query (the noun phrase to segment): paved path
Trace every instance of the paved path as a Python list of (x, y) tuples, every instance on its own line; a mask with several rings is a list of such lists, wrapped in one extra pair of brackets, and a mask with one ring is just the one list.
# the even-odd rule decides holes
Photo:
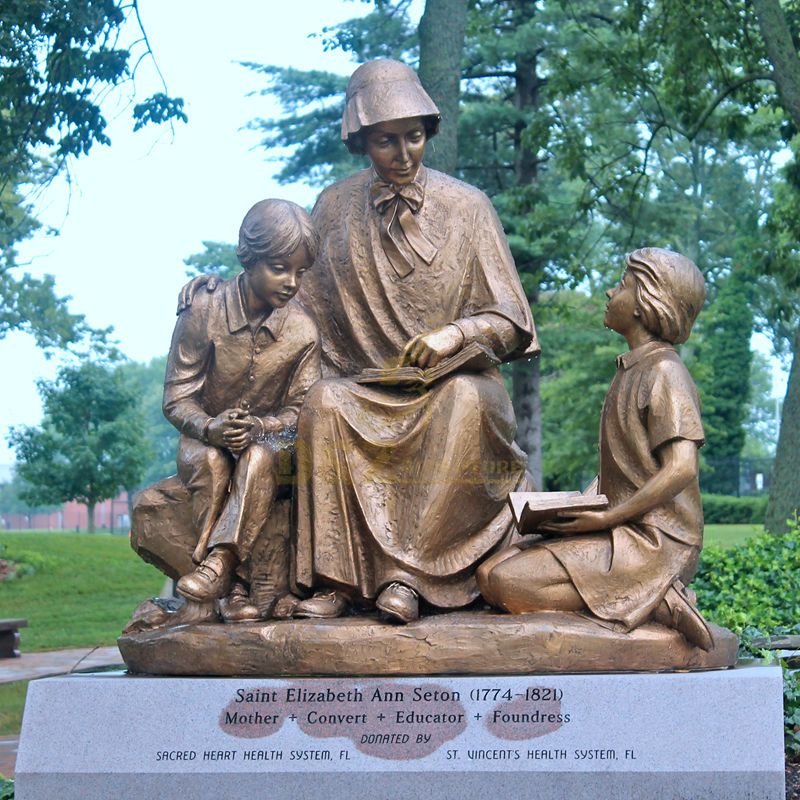
[(19, 658), (8, 658), (0, 659), (0, 684), (16, 681), (27, 680), (68, 673), (72, 671), (84, 671), (117, 665), (125, 667), (117, 646), (109, 647), (83, 648), (22, 654)]
[[(125, 667), (117, 646), (111, 647), (83, 648), (33, 653), (24, 653), (18, 658), (8, 658), (0, 659), (0, 684), (64, 674), (74, 671), (88, 671), (113, 666)], [(0, 736), (0, 774), (13, 778), (17, 751), (18, 736)]]

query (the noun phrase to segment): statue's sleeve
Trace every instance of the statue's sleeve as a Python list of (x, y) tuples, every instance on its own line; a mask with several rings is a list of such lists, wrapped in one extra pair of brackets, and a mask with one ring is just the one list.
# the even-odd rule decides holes
[(655, 364), (649, 384), (646, 398), (639, 404), (646, 406), (648, 442), (651, 452), (655, 453), (658, 448), (667, 442), (678, 439), (690, 440), (701, 446), (704, 442), (704, 433), (701, 418), (700, 405), (696, 388), (688, 372), (682, 363), (665, 359)]
[(310, 388), (321, 376), (321, 365), (319, 337), (315, 336), (314, 340), (307, 348), (300, 359), (291, 379), (281, 410), (275, 415), (287, 428), (296, 424), (300, 409), (307, 393)]
[(205, 321), (207, 302), (196, 298), (194, 304), (179, 314), (173, 334), (167, 365), (163, 397), (163, 411), (167, 419), (182, 433), (198, 440), (202, 440), (205, 427), (210, 417), (199, 403), (206, 375), (211, 348)]
[(472, 238), (462, 317), (453, 322), (461, 331), (467, 344), (476, 341), (490, 348), (503, 360), (511, 360), (520, 357), (537, 355), (540, 351), (530, 307), (522, 287), (501, 223), (488, 198), (479, 194), (470, 234)]

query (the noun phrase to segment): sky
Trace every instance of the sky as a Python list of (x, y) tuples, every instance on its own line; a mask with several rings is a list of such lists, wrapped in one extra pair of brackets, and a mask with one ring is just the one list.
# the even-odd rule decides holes
[[(272, 98), (247, 95), (264, 87), (265, 79), (237, 63), (244, 61), (350, 74), (356, 66), (345, 53), (323, 51), (322, 28), (367, 12), (369, 5), (351, 0), (232, 0), (224, 4), (211, 0), (139, 0), (141, 16), (158, 65), (172, 96), (184, 97), (189, 123), (132, 130), (130, 87), (123, 87), (103, 103), (112, 146), (95, 146), (87, 156), (71, 162), (69, 181), (62, 177), (35, 197), (36, 214), (42, 223), (59, 231), (57, 236), (40, 233), (19, 247), (21, 271), (55, 275), (58, 294), (71, 295), (70, 310), (85, 314), (92, 327), (113, 326), (122, 350), (132, 360), (145, 361), (167, 352), (174, 322), (177, 293), (187, 279), (183, 258), (202, 250), (202, 240), (235, 241), (243, 215), (255, 201), (277, 195), (310, 207), (318, 191), (305, 185), (279, 185), (271, 178), (281, 167), (258, 146), (259, 133), (242, 129), (252, 118), (278, 116), (281, 110)], [(47, 360), (29, 335), (18, 333), (0, 341), (0, 365), (6, 380), (0, 395), (0, 480), (7, 478), (7, 468), (15, 459), (5, 440), (10, 425), (38, 425), (42, 411), (35, 380), (53, 378), (61, 361), (58, 357)], [(135, 79), (136, 102), (161, 89), (154, 66), (148, 58), (140, 66)], [(415, 18), (421, 15), (423, 0), (411, 6)]]
[[(44, 230), (19, 247), (21, 269), (35, 275), (54, 274), (59, 295), (71, 295), (70, 310), (85, 314), (92, 327), (113, 326), (122, 351), (135, 362), (166, 354), (174, 324), (177, 293), (187, 278), (183, 258), (202, 250), (203, 240), (235, 241), (241, 219), (253, 202), (276, 195), (310, 207), (318, 190), (301, 184), (280, 186), (271, 178), (281, 167), (258, 146), (259, 133), (242, 128), (254, 117), (277, 117), (281, 111), (273, 99), (252, 94), (265, 86), (265, 79), (238, 64), (244, 61), (350, 74), (355, 66), (345, 53), (323, 51), (322, 28), (366, 12), (369, 6), (356, 0), (232, 0), (224, 5), (214, 0), (139, 0), (140, 12), (157, 62), (171, 95), (184, 97), (189, 123), (132, 130), (130, 86), (108, 96), (103, 105), (112, 146), (95, 146), (88, 156), (72, 161), (69, 172), (34, 197), (36, 214), (45, 227), (59, 232), (49, 236)], [(5, 441), (10, 425), (38, 425), (42, 411), (35, 381), (53, 378), (62, 359), (57, 355), (48, 361), (29, 335), (17, 333), (0, 340), (0, 366), (6, 379), (0, 395), (0, 480), (7, 479), (14, 455)], [(161, 89), (152, 60), (145, 59), (135, 74), (136, 101)], [(776, 368), (776, 394), (785, 391), (785, 376)], [(425, 0), (413, 0), (412, 15), (418, 20)]]

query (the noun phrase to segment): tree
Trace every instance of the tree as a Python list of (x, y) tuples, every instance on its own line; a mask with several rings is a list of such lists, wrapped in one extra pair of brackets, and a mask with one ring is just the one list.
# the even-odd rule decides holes
[(800, 508), (800, 484), (797, 479), (800, 468), (800, 247), (800, 164), (796, 153), (793, 160), (783, 170), (784, 181), (776, 187), (775, 202), (770, 214), (769, 227), (773, 236), (771, 250), (765, 264), (771, 281), (761, 281), (759, 299), (766, 307), (765, 316), (770, 319), (775, 343), (778, 349), (792, 355), (787, 389), (782, 408), (780, 427), (765, 523), (767, 530), (778, 532), (786, 531), (786, 523)]
[(64, 502), (74, 500), (86, 504), (89, 512), (89, 531), (94, 533), (94, 510), (97, 503), (115, 496), (121, 488), (135, 486), (141, 477), (148, 454), (142, 435), (143, 421), (136, 408), (136, 398), (119, 373), (101, 365), (87, 362), (79, 366), (61, 367), (55, 382), (39, 381), (39, 389), (45, 410), (42, 426), (13, 428), (8, 440), (16, 450), (18, 462), (17, 472), (26, 485), (21, 498), (32, 505)]
[(21, 498), (26, 486), (15, 471), (10, 481), (0, 484), (0, 513), (25, 515), (29, 525), (32, 515), (40, 513), (49, 513), (53, 511), (57, 511), (59, 507), (55, 505), (32, 506)]
[[(0, 9), (0, 51), (3, 55), (0, 65), (0, 339), (14, 329), (31, 332), (41, 347), (64, 347), (94, 333), (102, 341), (104, 332), (92, 332), (82, 316), (68, 312), (66, 300), (55, 295), (53, 278), (36, 279), (28, 275), (15, 277), (15, 244), (29, 236), (38, 225), (18, 189), (24, 184), (42, 185), (66, 165), (69, 159), (87, 154), (95, 143), (110, 144), (100, 101), (106, 92), (135, 77), (136, 68), (146, 56), (152, 57), (136, 0), (28, 0), (3, 3)], [(186, 119), (181, 99), (169, 97), (165, 88), (133, 107), (134, 126), (136, 130), (148, 123)], [(138, 28), (140, 37), (130, 50), (117, 45), (122, 28)], [(45, 162), (42, 152), (50, 153)]]
[(739, 490), (739, 458), (745, 442), (745, 422), (749, 406), (751, 359), (750, 339), (753, 326), (753, 311), (749, 301), (749, 283), (741, 271), (735, 271), (725, 278), (713, 304), (705, 313), (700, 357), (705, 359), (710, 367), (713, 384), (713, 408), (705, 410), (703, 422), (706, 434), (705, 460), (712, 473), (704, 475), (704, 490), (712, 493), (736, 495)]
[(624, 343), (603, 327), (605, 299), (596, 294), (590, 296), (580, 291), (564, 291), (551, 295), (543, 295), (538, 306), (538, 329), (542, 344), (543, 470), (545, 477), (543, 488), (549, 490), (572, 490), (584, 488), (598, 472), (598, 438), (601, 412), (604, 400), (615, 371), (615, 359)]
[(751, 397), (745, 427), (746, 436), (742, 456), (748, 458), (774, 458), (778, 434), (779, 402), (772, 394), (772, 371), (770, 361), (763, 353), (756, 351), (753, 355), (751, 366), (749, 385)]
[(421, 82), (437, 105), (442, 115), (442, 124), (434, 144), (426, 156), (426, 163), (435, 169), (454, 175), (458, 161), (458, 124), (462, 59), (467, 19), (467, 0), (428, 0), (418, 28), (420, 49), (419, 66), (419, 75)]
[[(348, 77), (318, 70), (308, 71), (243, 61), (244, 66), (266, 76), (268, 82), (261, 94), (276, 97), (284, 113), (277, 119), (256, 118), (247, 126), (264, 134), (261, 144), (267, 151), (277, 148), (290, 148), (289, 156), (281, 157), (282, 169), (274, 176), (281, 184), (301, 180), (313, 186), (321, 187), (368, 165), (367, 157), (351, 155), (342, 144), (340, 134)], [(394, 58), (414, 63), (418, 47), (417, 32), (411, 24), (408, 15), (409, 0), (374, 0), (374, 9), (365, 16), (352, 19), (323, 30), (325, 48), (337, 48), (351, 54), (356, 62), (377, 58)]]
[[(757, 243), (769, 197), (770, 160), (778, 146), (781, 115), (770, 110), (774, 99), (752, 9), (729, 3), (723, 11), (702, 7), (685, 8), (660, 0), (625, 5), (603, 0), (531, 3), (524, 0), (474, 0), (469, 6), (464, 47), (457, 175), (487, 191), (499, 213), (537, 319), (539, 299), (564, 287), (600, 290), (620, 268), (624, 251), (645, 244), (671, 246), (694, 258), (706, 273), (711, 298), (733, 268), (745, 269), (758, 262), (761, 248)], [(355, 168), (332, 153), (341, 153), (337, 125), (344, 79), (305, 75), (313, 84), (305, 86), (292, 75), (269, 68), (273, 82), (268, 90), (282, 100), (288, 116), (263, 124), (273, 137), (268, 143), (295, 148), (280, 177), (320, 182)], [(377, 2), (371, 26), (349, 20), (328, 40), (362, 60), (377, 55), (401, 56), (413, 62), (414, 43), (401, 19), (406, 3)], [(529, 454), (529, 468), (539, 483), (541, 446), (539, 361), (520, 361), (512, 366), (512, 392), (519, 426), (518, 441)], [(377, 43), (370, 37), (381, 19), (402, 35)], [(711, 400), (716, 389), (710, 370), (697, 369), (701, 392)], [(738, 390), (725, 400), (744, 408), (747, 396)], [(748, 333), (722, 326), (727, 335), (749, 342)], [(444, 6), (446, 0), (427, 0), (425, 14)], [(686, 355), (700, 347), (701, 328)], [(426, 51), (421, 47), (419, 69), (424, 75)], [(581, 313), (568, 304), (566, 313)]]
[[(800, 337), (799, 316), (794, 312), (794, 331), (790, 338), (792, 359), (786, 395), (783, 405), (780, 432), (765, 524), (769, 531), (786, 531), (786, 521), (800, 509), (800, 482), (796, 479), (800, 468)], [(778, 0), (754, 0), (753, 4), (772, 68), (772, 77), (777, 86), (783, 106), (793, 123), (794, 132), (800, 129), (800, 60), (794, 43), (797, 39), (797, 19), (794, 15), (792, 28)], [(797, 210), (800, 185), (798, 177), (797, 152), (795, 147), (795, 161), (787, 171), (790, 185), (784, 195), (784, 204), (778, 202), (777, 229), (794, 233), (793, 242), (782, 241), (784, 258), (773, 258), (768, 266), (784, 287), (795, 294), (800, 290), (800, 272), (797, 259), (797, 243), (800, 238), (794, 219), (788, 219), (785, 212), (787, 205)], [(787, 317), (784, 312), (781, 322)]]
[(236, 255), (236, 246), (232, 244), (213, 241), (202, 241), (204, 249), (202, 252), (193, 254), (184, 259), (184, 263), (188, 268), (187, 275), (191, 277), (204, 274), (215, 274), (224, 279), (230, 279), (240, 272), (242, 268)]
[(147, 452), (146, 468), (134, 484), (126, 485), (126, 489), (136, 489), (150, 484), (175, 473), (179, 433), (165, 418), (162, 409), (163, 388), (166, 369), (166, 355), (152, 359), (149, 363), (130, 362), (121, 364), (117, 369), (129, 390), (137, 400), (137, 408), (142, 420), (140, 439), (145, 445)]

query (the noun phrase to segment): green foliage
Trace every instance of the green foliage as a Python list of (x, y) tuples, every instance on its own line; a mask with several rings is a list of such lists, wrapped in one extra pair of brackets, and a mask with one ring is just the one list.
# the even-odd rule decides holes
[(705, 524), (763, 524), (768, 500), (767, 496), (734, 496), (710, 494), (703, 494), (702, 499)]
[(758, 351), (753, 351), (749, 380), (750, 398), (747, 418), (744, 423), (745, 435), (745, 443), (742, 453), (742, 457), (759, 458), (767, 458), (775, 455), (778, 435), (778, 421), (777, 417), (780, 406), (778, 400), (772, 396), (772, 367), (767, 357)]
[[(740, 636), (743, 651), (763, 656), (753, 645), (754, 637), (800, 633), (800, 525), (795, 517), (785, 535), (765, 534), (755, 537), (736, 547), (724, 549), (718, 545), (706, 546), (701, 555), (700, 566), (692, 587), (697, 594), (699, 608), (709, 620), (732, 630)], [(800, 686), (798, 673), (789, 671), (783, 664), (785, 747), (788, 758), (800, 756)]]
[(133, 610), (144, 599), (159, 593), (164, 581), (164, 576), (153, 567), (143, 562), (131, 549), (127, 536), (45, 532), (4, 533), (0, 535), (12, 559), (30, 559), (35, 556), (45, 560), (45, 566), (24, 580), (0, 583), (0, 607), (13, 610), (14, 615), (28, 619), (29, 627), (20, 631), (22, 649), (26, 652), (54, 649), (113, 645)]
[(236, 254), (236, 245), (217, 241), (202, 241), (204, 249), (202, 252), (193, 254), (184, 259), (184, 264), (188, 267), (187, 275), (191, 277), (207, 274), (216, 274), (225, 280), (235, 277), (242, 269)]
[(130, 488), (136, 488), (150, 484), (175, 473), (176, 469), (175, 460), (179, 436), (178, 432), (165, 418), (162, 411), (163, 386), (166, 368), (166, 355), (153, 359), (147, 364), (129, 362), (117, 367), (119, 372), (137, 400), (138, 409), (142, 419), (140, 437), (147, 449), (146, 465), (143, 473)]
[(15, 471), (11, 481), (6, 483), (0, 483), (0, 513), (32, 515), (38, 513), (48, 513), (59, 509), (58, 504), (31, 506), (21, 496), (26, 490), (26, 486)]
[[(56, 296), (52, 275), (39, 278), (11, 274), (16, 267), (14, 245), (26, 238), (39, 226), (18, 190), (23, 184), (42, 185), (71, 158), (87, 154), (95, 143), (110, 144), (99, 102), (105, 93), (132, 79), (135, 68), (129, 67), (150, 53), (135, 3), (116, 0), (7, 0), (0, 8), (0, 250), (0, 338), (17, 329), (33, 334), (39, 347), (69, 347), (88, 337), (90, 344), (104, 345), (107, 332), (90, 329), (83, 317), (68, 311), (67, 299)], [(134, 106), (135, 130), (150, 122), (186, 121), (182, 101), (160, 92)], [(120, 30), (133, 24), (143, 32), (133, 52), (117, 46)]]
[[(28, 681), (19, 681), (0, 684), (0, 736), (19, 735), (27, 691)], [(2, 786), (2, 778), (0, 778), (0, 786)]]
[(775, 246), (764, 263), (772, 282), (763, 282), (759, 296), (771, 321), (776, 344), (794, 354), (781, 419), (781, 425), (766, 523), (768, 530), (779, 531), (783, 529), (785, 520), (800, 508), (800, 483), (797, 478), (800, 467), (800, 251), (797, 246), (800, 229), (797, 215), (800, 210), (800, 163), (797, 156), (797, 141), (792, 143), (795, 153), (793, 160), (786, 165), (783, 174), (784, 180), (776, 187), (775, 202), (771, 210), (768, 228)]
[(8, 570), (4, 576), (0, 576), (0, 580), (7, 581), (30, 576), (39, 572), (46, 572), (52, 570), (56, 560), (43, 553), (20, 550), (15, 550), (13, 560), (7, 551), (7, 546), (0, 541), (0, 561), (4, 561)]
[(549, 490), (570, 490), (581, 489), (590, 482), (597, 472), (599, 419), (604, 400), (615, 371), (615, 356), (624, 349), (624, 341), (604, 328), (602, 323), (604, 304), (598, 297), (588, 297), (581, 292), (565, 292), (543, 297), (536, 308), (539, 334), (543, 352), (542, 358), (543, 473), (547, 476), (545, 488)]
[(6, 779), (0, 775), (0, 800), (14, 800), (14, 781), (10, 779)]
[[(322, 186), (366, 166), (366, 158), (351, 155), (342, 144), (340, 134), (345, 92), (348, 77), (317, 70), (308, 71), (246, 62), (244, 66), (266, 76), (268, 84), (259, 94), (277, 97), (285, 113), (279, 118), (254, 120), (247, 126), (264, 134), (261, 144), (267, 150), (277, 148), (283, 151), (276, 159), (283, 165), (275, 177), (281, 184), (302, 181), (314, 186)], [(353, 55), (354, 62), (358, 63), (375, 58), (413, 59), (418, 45), (416, 29), (411, 25), (408, 16), (409, 0), (375, 0), (373, 10), (363, 17), (355, 18), (323, 30), (325, 49), (339, 48)]]
[[(136, 26), (142, 27), (135, 5), (113, 0), (25, 0), (4, 3), (0, 16), (0, 49), (3, 53), (3, 64), (0, 70), (0, 177), (4, 185), (27, 173), (35, 160), (34, 150), (43, 146), (53, 147), (56, 160), (87, 154), (95, 143), (109, 144), (105, 120), (100, 109), (98, 94), (131, 78), (131, 51), (117, 46), (119, 32), (133, 12)], [(150, 121), (186, 120), (181, 100), (159, 93), (134, 107), (134, 118), (138, 127)]]
[(747, 628), (757, 628), (762, 631), (772, 631), (797, 625), (800, 618), (800, 529), (795, 519), (787, 533), (779, 535), (767, 534), (755, 537), (735, 548), (723, 549), (716, 545), (710, 545), (703, 550), (698, 573), (692, 585), (698, 595), (698, 606), (710, 620), (740, 633)]
[(785, 663), (782, 664), (783, 676), (784, 724), (785, 751), (790, 758), (796, 758), (800, 756), (800, 673), (796, 670), (790, 670)]
[(712, 409), (705, 409), (703, 421), (706, 434), (704, 457), (714, 468), (711, 474), (705, 476), (704, 485), (709, 492), (720, 494), (732, 494), (738, 491), (738, 457), (742, 450), (745, 439), (744, 423), (747, 416), (751, 365), (750, 337), (753, 326), (753, 312), (749, 304), (750, 287), (741, 272), (735, 270), (722, 281), (713, 304), (705, 311), (700, 357), (705, 359), (711, 368), (714, 400)]
[(13, 428), (8, 440), (16, 450), (19, 464), (17, 470), (25, 485), (21, 497), (29, 503), (57, 503), (73, 500), (88, 504), (90, 512), (90, 530), (93, 530), (92, 509), (97, 502), (113, 497), (122, 488), (135, 485), (141, 477), (147, 454), (141, 435), (143, 424), (136, 407), (136, 399), (119, 374), (103, 366), (88, 362), (76, 367), (63, 367), (54, 382), (39, 381), (39, 388), (44, 407), (44, 419), (41, 428), (27, 427)]

